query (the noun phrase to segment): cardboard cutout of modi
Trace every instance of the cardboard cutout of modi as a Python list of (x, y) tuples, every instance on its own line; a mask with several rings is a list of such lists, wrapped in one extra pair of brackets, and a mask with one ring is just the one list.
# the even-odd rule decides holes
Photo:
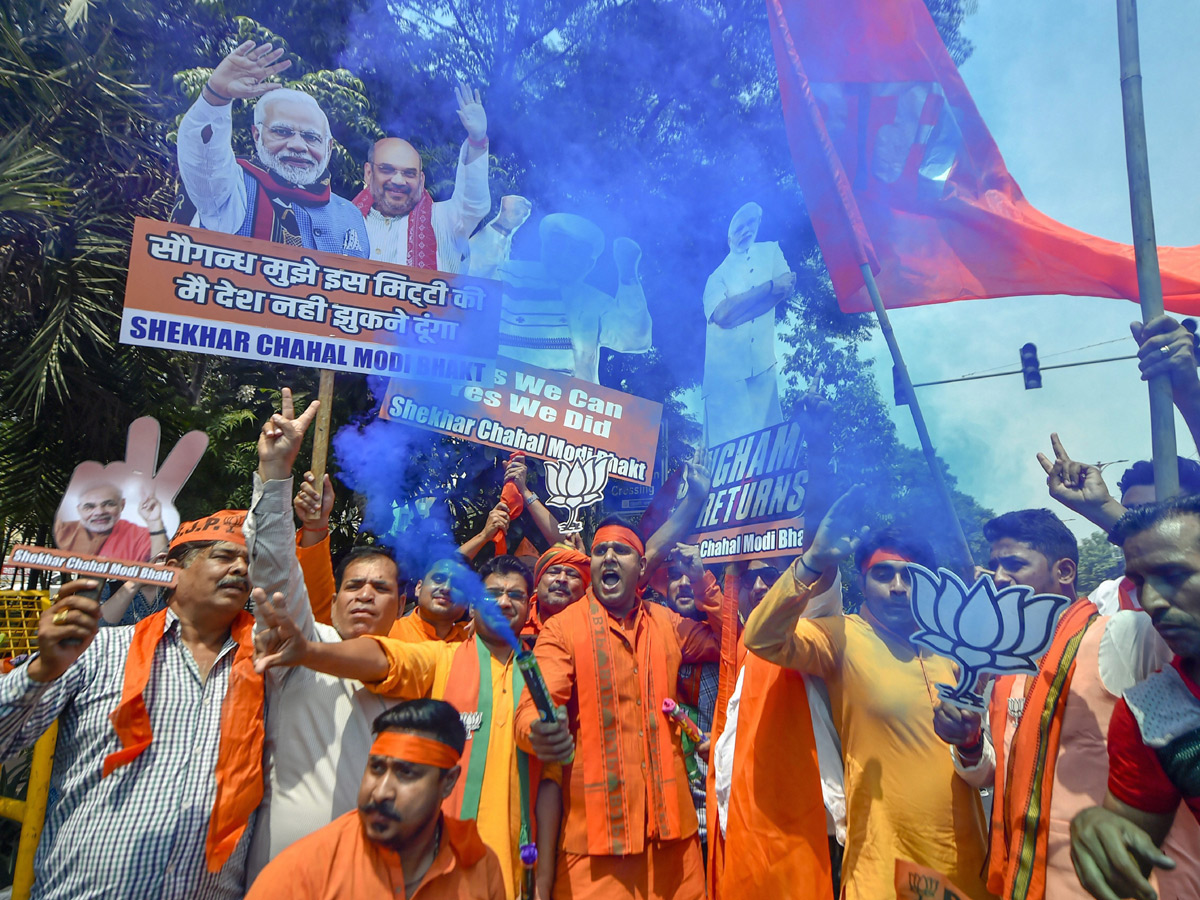
[(54, 543), (59, 549), (83, 556), (98, 557), (132, 563), (146, 563), (165, 552), (180, 519), (173, 501), (206, 450), (208, 436), (199, 430), (183, 435), (161, 466), (157, 466), (160, 434), (159, 423), (152, 417), (141, 417), (129, 426), (125, 460), (104, 465), (90, 460), (77, 465), (55, 516)]
[(776, 376), (775, 339), (775, 306), (790, 295), (796, 282), (777, 242), (756, 242), (763, 208), (750, 201), (737, 210), (728, 226), (729, 253), (708, 279), (702, 299), (707, 330), (702, 388), (707, 448), (712, 448), (749, 434), (777, 425), (783, 421)]

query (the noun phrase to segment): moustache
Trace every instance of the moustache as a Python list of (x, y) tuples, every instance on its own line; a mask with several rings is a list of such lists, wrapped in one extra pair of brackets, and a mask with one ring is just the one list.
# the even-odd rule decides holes
[(222, 578), (218, 583), (217, 588), (220, 589), (228, 587), (235, 587), (241, 590), (249, 590), (250, 586), (248, 580), (243, 578), (231, 577)]
[(403, 818), (395, 809), (390, 801), (381, 801), (379, 802), (372, 802), (360, 807), (360, 812), (367, 814), (379, 814), (396, 822), (402, 822)]

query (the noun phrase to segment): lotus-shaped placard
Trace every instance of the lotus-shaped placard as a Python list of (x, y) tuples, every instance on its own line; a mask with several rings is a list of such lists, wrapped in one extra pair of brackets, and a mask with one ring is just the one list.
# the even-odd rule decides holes
[(916, 564), (908, 566), (912, 576), (912, 609), (919, 628), (912, 641), (956, 662), (960, 668), (956, 686), (937, 684), (939, 695), (944, 702), (978, 712), (984, 709), (983, 698), (973, 690), (980, 673), (1013, 674), (1038, 672), (1037, 662), (1051, 642), (1059, 614), (1073, 601), (1060, 595), (1034, 593), (1032, 588), (1023, 585), (997, 589), (990, 575), (984, 575), (969, 588), (957, 575), (943, 568), (935, 573)]
[(579, 510), (601, 501), (611, 465), (616, 458), (611, 456), (595, 456), (585, 460), (577, 459), (570, 463), (550, 461), (545, 462), (546, 481), (550, 495), (545, 502), (549, 505), (567, 509), (569, 513), (568, 521), (560, 526), (560, 531), (565, 534), (581, 533), (583, 525), (579, 518)]

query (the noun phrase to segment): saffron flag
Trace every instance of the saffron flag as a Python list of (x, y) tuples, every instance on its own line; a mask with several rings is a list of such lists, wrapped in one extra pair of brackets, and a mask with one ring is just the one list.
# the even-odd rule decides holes
[[(1133, 248), (1067, 227), (1033, 208), (1016, 184), (947, 51), (922, 0), (767, 0), (786, 128), (797, 175), (841, 308), (848, 313), (872, 310), (859, 266), (870, 263), (886, 306), (890, 308), (999, 296), (1050, 294), (1138, 298)], [(1200, 314), (1200, 248), (1158, 248), (1165, 307), (1184, 314)]]

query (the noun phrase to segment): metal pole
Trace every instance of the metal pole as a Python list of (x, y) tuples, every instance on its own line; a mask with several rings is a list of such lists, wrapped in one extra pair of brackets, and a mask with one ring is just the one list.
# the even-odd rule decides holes
[(912, 384), (869, 264), (863, 264), (860, 268), (880, 326), (904, 391), (922, 449), (940, 497), (953, 523), (954, 535), (962, 555), (962, 561), (965, 565), (964, 572), (970, 576), (974, 567), (974, 561), (970, 548), (953, 504), (950, 492), (937, 461), (935, 452)]
[[(1136, 0), (1117, 0), (1119, 57), (1126, 154), (1138, 290), (1143, 323), (1164, 313), (1153, 216), (1141, 83)], [(1179, 493), (1179, 486), (1173, 405), (1169, 375), (1162, 375), (1149, 380), (1149, 393), (1153, 467), (1157, 500)]]

